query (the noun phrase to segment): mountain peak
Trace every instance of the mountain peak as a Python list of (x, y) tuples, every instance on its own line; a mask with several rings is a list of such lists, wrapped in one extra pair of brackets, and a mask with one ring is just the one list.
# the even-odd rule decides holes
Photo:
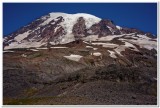
[[(28, 25), (23, 27), (10, 35), (4, 38), (3, 44), (5, 49), (20, 48), (40, 47), (45, 44), (49, 42), (53, 45), (70, 43), (76, 40), (82, 39), (83, 40), (91, 36), (95, 39), (99, 40), (99, 38), (102, 38), (110, 36), (124, 35), (132, 33), (136, 33), (141, 35), (148, 36), (148, 35), (145, 35), (145, 33), (137, 29), (125, 28), (115, 25), (112, 20), (104, 19), (99, 18), (93, 15), (85, 13), (81, 13), (71, 14), (60, 12), (52, 12), (47, 15), (43, 16), (40, 18), (34, 21)], [(149, 34), (150, 38), (152, 34)], [(105, 41), (109, 41), (107, 40), (102, 40)]]
[(52, 12), (48, 14), (50, 15), (50, 16), (54, 18), (61, 16), (64, 17), (71, 17), (71, 16), (75, 18), (76, 17), (80, 17), (89, 18), (93, 18), (101, 20), (101, 18), (99, 18), (93, 15), (86, 13), (81, 13), (71, 14), (60, 12)]

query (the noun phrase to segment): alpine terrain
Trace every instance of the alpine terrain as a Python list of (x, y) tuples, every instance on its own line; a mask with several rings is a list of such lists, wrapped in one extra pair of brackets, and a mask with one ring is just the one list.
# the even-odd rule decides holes
[(3, 104), (8, 105), (67, 105), (81, 105), (85, 104), (90, 105), (145, 105), (157, 105), (157, 37), (153, 35), (134, 28), (121, 27), (117, 25), (112, 21), (108, 19), (102, 19), (90, 14), (83, 13), (71, 14), (55, 12), (41, 17), (3, 38)]

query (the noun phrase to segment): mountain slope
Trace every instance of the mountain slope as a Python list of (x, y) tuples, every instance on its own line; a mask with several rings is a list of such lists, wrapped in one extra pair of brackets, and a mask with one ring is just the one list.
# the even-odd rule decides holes
[(75, 42), (69, 43), (64, 46), (60, 45), (52, 47), (49, 49), (43, 48), (33, 49), (11, 49), (15, 52), (5, 52), (3, 57), (3, 88), (4, 104), (11, 104), (9, 105), (17, 104), (30, 105), (34, 104), (38, 105), (73, 104), (84, 104), (91, 105), (89, 104), (118, 105), (138, 105), (136, 104), (145, 105), (149, 104), (151, 105), (155, 105), (157, 101), (157, 58), (154, 51), (149, 51), (145, 49), (141, 49), (140, 51), (135, 51), (127, 48), (119, 53), (112, 49), (112, 48), (95, 45), (91, 46), (81, 41), (79, 43)]

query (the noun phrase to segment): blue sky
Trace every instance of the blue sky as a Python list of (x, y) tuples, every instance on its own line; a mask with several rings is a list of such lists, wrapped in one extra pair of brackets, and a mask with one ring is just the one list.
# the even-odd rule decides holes
[(103, 19), (109, 19), (113, 21), (117, 25), (124, 27), (136, 28), (141, 30), (145, 32), (151, 32), (151, 33), (156, 35), (157, 33), (157, 4), (155, 3), (4, 3), (3, 6), (3, 34), (6, 35), (11, 33), (15, 31), (21, 27), (26, 25), (32, 21), (38, 18), (51, 12), (62, 12), (74, 14), (75, 13), (87, 13), (92, 14)]

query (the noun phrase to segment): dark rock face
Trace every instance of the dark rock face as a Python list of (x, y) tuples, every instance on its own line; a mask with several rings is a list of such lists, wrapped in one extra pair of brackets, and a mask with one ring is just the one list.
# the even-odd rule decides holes
[(154, 35), (150, 33), (146, 33), (146, 37), (147, 36), (151, 38), (156, 38), (156, 36), (152, 36)]
[(104, 20), (102, 20), (97, 24), (93, 24), (95, 25), (91, 26), (90, 30), (92, 30), (94, 35), (96, 35), (103, 36), (112, 34), (108, 27), (107, 28), (107, 24), (108, 22)]
[(108, 22), (109, 21), (104, 20), (101, 20), (98, 25), (100, 26), (100, 33), (98, 35), (100, 36), (111, 35), (112, 33), (107, 26)]
[(23, 40), (27, 40), (30, 41), (28, 40), (35, 38), (33, 39), (37, 41), (37, 42), (43, 39), (43, 42), (52, 41), (56, 40), (56, 38), (65, 34), (65, 32), (62, 26), (59, 25), (59, 23), (60, 23), (65, 20), (61, 17), (59, 17), (55, 18), (58, 20), (54, 21), (56, 20), (52, 20), (46, 25), (38, 27), (40, 28), (36, 30), (30, 34), (29, 35), (28, 37)]
[(92, 31), (92, 34), (101, 36), (105, 36), (115, 34), (116, 35), (120, 34), (120, 32), (113, 23), (112, 21), (108, 20), (102, 20), (97, 24), (92, 25), (90, 29), (88, 29)]
[(55, 32), (55, 26), (53, 25), (51, 26), (50, 26), (46, 29), (44, 31), (42, 34), (42, 35), (44, 38), (43, 37), (44, 42), (49, 41), (54, 41), (55, 38), (59, 36), (61, 36), (65, 33), (63, 28), (61, 26), (57, 26), (59, 27)]
[(134, 28), (122, 28), (121, 32), (124, 34), (133, 33), (142, 34), (143, 36), (144, 32)]
[(80, 17), (77, 21), (77, 22), (73, 27), (72, 31), (76, 39), (77, 40), (78, 40), (86, 35), (86, 28), (85, 21), (83, 17)]

